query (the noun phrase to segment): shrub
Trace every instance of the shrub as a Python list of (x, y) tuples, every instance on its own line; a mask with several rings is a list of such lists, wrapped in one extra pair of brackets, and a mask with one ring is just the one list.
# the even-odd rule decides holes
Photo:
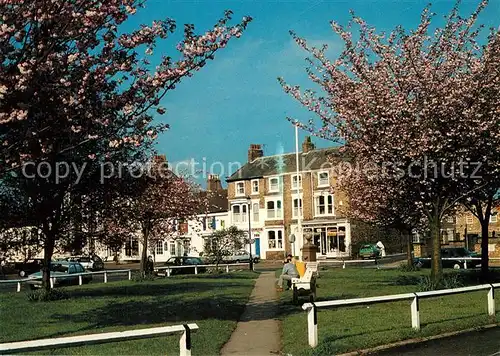
[(406, 262), (402, 262), (399, 267), (398, 269), (402, 272), (415, 272), (420, 270), (421, 269), (417, 266), (413, 264), (411, 264), (411, 265)]
[(462, 278), (459, 274), (448, 274), (443, 276), (441, 280), (436, 282), (431, 280), (430, 276), (421, 277), (418, 287), (419, 291), (429, 291), (443, 289), (450, 289), (463, 287), (464, 285)]
[(154, 274), (144, 274), (140, 272), (134, 272), (131, 277), (131, 280), (135, 282), (142, 282), (149, 281), (153, 281), (155, 278)]
[(69, 299), (70, 295), (65, 291), (64, 290), (60, 290), (52, 289), (47, 292), (45, 289), (38, 289), (28, 293), (27, 296), (28, 300), (32, 302), (43, 302), (60, 300)]

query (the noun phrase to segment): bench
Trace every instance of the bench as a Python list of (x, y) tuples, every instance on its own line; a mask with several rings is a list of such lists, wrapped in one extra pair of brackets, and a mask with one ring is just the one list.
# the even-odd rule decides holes
[(316, 298), (316, 288), (317, 266), (316, 262), (316, 271), (314, 271), (314, 266), (311, 267), (307, 266), (305, 273), (302, 277), (298, 278), (292, 278), (291, 282), (293, 290), (293, 303), (297, 305), (299, 295), (308, 295), (311, 302), (314, 302)]

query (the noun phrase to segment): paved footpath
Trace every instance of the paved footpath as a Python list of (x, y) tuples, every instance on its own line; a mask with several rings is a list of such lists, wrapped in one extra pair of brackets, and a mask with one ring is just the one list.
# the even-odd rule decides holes
[(237, 326), (230, 339), (226, 344), (221, 351), (221, 356), (236, 356), (245, 355), (254, 356), (277, 355), (280, 353), (281, 345), (281, 338), (280, 323), (277, 319), (277, 314), (278, 308), (277, 301), (278, 295), (276, 291), (275, 280), (276, 282), (275, 271), (271, 272), (262, 272), (256, 281), (256, 283), (244, 312)]

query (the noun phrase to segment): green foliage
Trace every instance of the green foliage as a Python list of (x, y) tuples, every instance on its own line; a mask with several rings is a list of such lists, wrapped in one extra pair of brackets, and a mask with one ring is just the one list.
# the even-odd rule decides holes
[(147, 274), (140, 272), (134, 272), (133, 274), (132, 272), (131, 280), (135, 282), (142, 282), (153, 281), (155, 278), (156, 277), (152, 274)]
[(459, 274), (454, 273), (452, 274), (448, 274), (444, 275), (441, 279), (437, 281), (433, 280), (430, 276), (425, 276), (421, 278), (418, 284), (418, 291), (430, 291), (442, 289), (446, 289), (459, 288), (464, 286), (464, 282), (463, 277)]
[(69, 299), (70, 295), (66, 291), (58, 289), (52, 289), (48, 291), (42, 288), (29, 292), (27, 295), (27, 299), (31, 302), (44, 302), (60, 300)]
[(247, 232), (241, 230), (234, 226), (214, 232), (206, 241), (204, 249), (204, 254), (211, 263), (217, 263), (223, 261), (224, 257), (232, 255), (236, 251), (241, 249), (248, 243)]
[(409, 264), (406, 262), (402, 262), (398, 268), (399, 271), (404, 272), (415, 272), (420, 271), (420, 268), (417, 266), (413, 264)]

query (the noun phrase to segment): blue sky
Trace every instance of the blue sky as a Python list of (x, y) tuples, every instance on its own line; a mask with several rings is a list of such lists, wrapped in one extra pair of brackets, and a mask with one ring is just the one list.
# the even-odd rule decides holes
[[(332, 58), (341, 51), (342, 45), (329, 26), (331, 19), (346, 25), (350, 8), (380, 31), (389, 31), (400, 24), (409, 30), (418, 24), (421, 11), (429, 1), (417, 0), (327, 0), (266, 1), (262, 0), (228, 1), (209, 0), (187, 1), (148, 0), (145, 8), (138, 12), (127, 25), (135, 27), (142, 23), (150, 24), (152, 20), (168, 17), (177, 20), (179, 36), (182, 32), (182, 23), (194, 23), (199, 33), (208, 29), (221, 17), (225, 9), (233, 9), (235, 21), (246, 15), (252, 16), (254, 20), (240, 39), (232, 40), (226, 48), (217, 54), (215, 59), (191, 78), (187, 79), (165, 97), (162, 103), (168, 111), (164, 118), (172, 128), (159, 138), (158, 150), (166, 155), (170, 163), (193, 159), (199, 162), (207, 161), (207, 168), (214, 162), (221, 162), (226, 168), (222, 173), (219, 167), (214, 173), (225, 177), (233, 172), (227, 172), (227, 164), (231, 162), (246, 162), (248, 146), (252, 143), (264, 144), (265, 155), (294, 151), (294, 129), (285, 117), (290, 116), (306, 121), (310, 116), (295, 100), (284, 93), (276, 78), (281, 75), (290, 83), (307, 87), (309, 83), (305, 72), (306, 64), (304, 60), (307, 54), (293, 42), (288, 32), (292, 28), (298, 35), (318, 44), (327, 43), (330, 48), (329, 53)], [(500, 11), (500, 0), (490, 0), (490, 5), (480, 19), (487, 27), (499, 25)], [(433, 1), (432, 11), (438, 14), (436, 20), (441, 21), (443, 15), (447, 14), (453, 5), (453, 0)], [(175, 47), (180, 37), (175, 36), (163, 46), (157, 48), (156, 53), (175, 55)], [(469, 14), (477, 5), (477, 0), (462, 0), (461, 11), (463, 15)], [(314, 140), (318, 147), (326, 147), (331, 143)], [(300, 133), (300, 140), (304, 137), (306, 133)]]

